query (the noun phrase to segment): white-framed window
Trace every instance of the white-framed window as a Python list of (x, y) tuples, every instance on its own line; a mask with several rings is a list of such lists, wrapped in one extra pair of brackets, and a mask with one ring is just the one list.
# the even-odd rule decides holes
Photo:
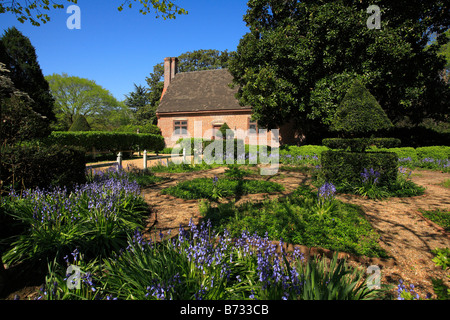
[(248, 118), (248, 130), (250, 134), (256, 134), (258, 132), (258, 128), (257, 121), (252, 121), (251, 118)]
[(186, 120), (174, 120), (174, 134), (179, 135), (187, 135), (188, 133), (188, 121)]

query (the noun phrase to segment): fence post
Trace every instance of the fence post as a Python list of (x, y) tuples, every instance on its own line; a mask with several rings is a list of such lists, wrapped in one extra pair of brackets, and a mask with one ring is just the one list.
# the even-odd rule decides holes
[(147, 152), (148, 151), (144, 150), (143, 155), (143, 169), (146, 170), (147, 168)]
[(119, 171), (122, 167), (122, 153), (120, 152), (119, 151), (117, 159), (118, 169)]
[(186, 150), (187, 149), (183, 148), (183, 163), (186, 163)]

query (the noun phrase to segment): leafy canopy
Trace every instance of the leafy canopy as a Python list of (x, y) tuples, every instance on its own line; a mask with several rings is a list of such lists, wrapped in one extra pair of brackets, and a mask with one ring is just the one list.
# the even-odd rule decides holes
[[(50, 85), (51, 92), (55, 100), (55, 104), (54, 108), (59, 125), (59, 130), (68, 130), (78, 115), (82, 115), (87, 118), (91, 118), (91, 124), (94, 129), (108, 130), (112, 119), (125, 112), (124, 110), (125, 106), (121, 103), (107, 90), (92, 80), (64, 74), (53, 74), (45, 77)], [(118, 119), (119, 123), (122, 120)]]
[[(229, 69), (240, 89), (238, 96), (241, 104), (253, 106), (253, 117), (262, 127), (273, 128), (294, 119), (299, 128), (328, 128), (340, 102), (355, 79), (371, 85), (371, 92), (395, 124), (408, 115), (413, 122), (419, 123), (424, 117), (444, 117), (448, 108), (449, 88), (438, 75), (446, 63), (437, 53), (438, 45), (424, 50), (433, 33), (442, 34), (450, 25), (448, 1), (401, 0), (397, 1), (383, 0), (286, 1), (270, 0), (248, 0), (248, 10), (244, 18), (250, 30), (240, 41), (236, 52), (229, 64)], [(381, 7), (381, 29), (369, 29), (365, 23), (370, 16), (366, 11), (371, 4)], [(438, 41), (441, 46), (449, 41), (440, 36)]]
[[(22, 23), (29, 20), (32, 25), (40, 27), (41, 23), (45, 24), (50, 21), (50, 17), (46, 12), (57, 9), (64, 9), (64, 2), (66, 1), (70, 4), (77, 4), (78, 0), (61, 0), (57, 3), (49, 0), (37, 0), (31, 1), (27, 0), (21, 1), (1, 1), (0, 2), (0, 13), (10, 12), (16, 15), (17, 20)], [(156, 13), (156, 18), (161, 17), (165, 20), (168, 19), (175, 19), (177, 15), (187, 14), (189, 12), (175, 4), (175, 1), (169, 0), (126, 0), (118, 7), (118, 11), (122, 11), (124, 7), (132, 8), (134, 2), (140, 3), (139, 13), (146, 15), (153, 11)]]
[(9, 76), (13, 82), (15, 88), (23, 92), (27, 93), (32, 100), (30, 104), (31, 108), (36, 112), (50, 120), (54, 120), (55, 116), (53, 112), (53, 105), (54, 101), (49, 89), (49, 85), (44, 76), (37, 59), (36, 51), (29, 38), (24, 36), (17, 28), (13, 27), (6, 30), (0, 40), (0, 62), (4, 62), (6, 69), (10, 70)]

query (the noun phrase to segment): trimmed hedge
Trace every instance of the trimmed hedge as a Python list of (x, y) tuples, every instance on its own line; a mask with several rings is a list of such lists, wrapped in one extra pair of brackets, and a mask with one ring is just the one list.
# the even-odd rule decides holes
[(429, 146), (427, 147), (422, 147), (416, 148), (416, 152), (419, 159), (423, 159), (428, 158), (444, 160), (450, 158), (450, 147), (448, 146)]
[(312, 156), (316, 155), (318, 156), (324, 151), (331, 149), (326, 146), (316, 145), (304, 145), (302, 146), (282, 146), (280, 149), (280, 155), (285, 155), (289, 154), (292, 156), (297, 156), (301, 155), (302, 156), (307, 155)]
[(390, 148), (399, 146), (402, 142), (398, 139), (392, 138), (350, 138), (346, 139), (338, 138), (330, 138), (326, 139), (323, 139), (322, 144), (332, 149), (340, 149), (352, 151), (361, 152), (365, 150), (370, 146), (375, 146), (381, 148)]
[(109, 150), (113, 152), (134, 150), (138, 147), (142, 150), (160, 151), (165, 147), (164, 139), (161, 135), (115, 132), (102, 132), (98, 131), (80, 132), (69, 132), (55, 131), (45, 140), (45, 143), (51, 145), (51, 144), (72, 145), (81, 147), (87, 151), (91, 151), (93, 147), (98, 150)]
[(411, 147), (393, 148), (379, 148), (373, 147), (368, 150), (371, 151), (378, 152), (382, 151), (395, 152), (399, 158), (409, 158), (413, 161), (415, 161), (428, 158), (437, 159), (443, 160), (450, 159), (450, 147), (446, 146), (432, 146), (428, 147), (421, 147), (416, 149)]
[(0, 175), (3, 182), (3, 187), (7, 187), (11, 186), (16, 190), (22, 190), (35, 187), (44, 188), (55, 186), (65, 186), (69, 187), (75, 184), (80, 184), (86, 182), (85, 169), (85, 151), (78, 147), (71, 147), (55, 145), (41, 145), (29, 143), (21, 146), (2, 146), (0, 149), (1, 154)]
[(388, 185), (396, 182), (397, 174), (398, 158), (396, 153), (392, 152), (357, 152), (335, 151), (330, 150), (322, 153), (321, 158), (323, 179), (336, 185), (341, 185), (347, 183), (354, 185), (359, 185), (361, 182), (361, 174), (365, 168), (368, 169), (372, 168), (380, 173), (379, 186)]

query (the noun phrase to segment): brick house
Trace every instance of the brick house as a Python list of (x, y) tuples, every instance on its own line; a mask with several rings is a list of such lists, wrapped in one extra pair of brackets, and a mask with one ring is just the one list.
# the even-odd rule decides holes
[[(255, 135), (252, 131), (257, 130), (257, 123), (251, 120), (252, 110), (250, 106), (241, 106), (235, 96), (238, 88), (230, 88), (233, 78), (227, 69), (212, 70), (177, 73), (177, 58), (164, 58), (164, 87), (159, 106), (156, 112), (158, 123), (167, 147), (173, 147), (179, 138), (191, 137), (211, 139), (222, 124), (226, 123), (236, 133), (244, 133), (243, 137), (246, 144), (257, 144)], [(268, 145), (272, 145), (275, 140), (279, 140), (277, 132), (268, 131), (267, 137), (259, 135), (260, 139), (266, 138)], [(291, 131), (281, 127), (279, 136), (287, 134)]]

